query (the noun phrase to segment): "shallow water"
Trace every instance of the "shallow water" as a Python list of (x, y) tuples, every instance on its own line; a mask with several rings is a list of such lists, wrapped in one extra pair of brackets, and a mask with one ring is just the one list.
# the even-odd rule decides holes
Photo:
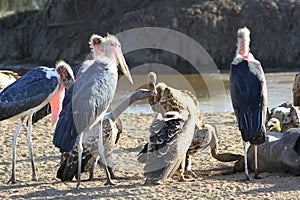
[[(172, 87), (179, 89), (186, 89), (192, 91), (197, 96), (199, 103), (199, 109), (203, 112), (222, 112), (233, 111), (229, 91), (229, 74), (215, 74), (193, 75), (179, 75), (158, 75), (158, 82), (163, 82)], [(296, 72), (283, 73), (266, 73), (267, 86), (268, 90), (268, 106), (271, 108), (275, 107), (285, 102), (292, 102), (292, 91), (293, 83)], [(131, 85), (123, 76), (119, 81), (116, 95), (112, 104), (113, 107), (117, 105), (133, 91), (140, 86), (147, 83), (147, 75), (137, 74), (139, 75), (133, 75), (134, 85)], [(124, 112), (128, 113), (152, 113), (152, 111), (146, 100), (144, 100), (136, 103), (130, 107)]]

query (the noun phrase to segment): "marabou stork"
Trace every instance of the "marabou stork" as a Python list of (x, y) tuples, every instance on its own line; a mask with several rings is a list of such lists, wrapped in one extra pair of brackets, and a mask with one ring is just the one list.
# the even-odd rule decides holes
[(249, 50), (250, 38), (250, 32), (248, 28), (244, 27), (239, 29), (237, 33), (237, 49), (236, 56), (231, 63), (230, 76), (230, 89), (233, 108), (238, 122), (239, 129), (241, 132), (244, 143), (244, 150), (245, 168), (246, 180), (250, 180), (247, 163), (247, 150), (246, 146), (247, 142), (254, 145), (255, 159), (255, 173), (254, 178), (258, 179), (261, 178), (258, 173), (257, 154), (257, 146), (265, 142), (265, 134), (266, 130), (265, 126), (267, 103), (267, 90), (265, 76), (260, 62), (256, 60)]
[(38, 67), (33, 69), (4, 89), (0, 94), (0, 120), (21, 118), (21, 119), (13, 138), (12, 149), (13, 153), (12, 170), (12, 175), (9, 182), (16, 183), (15, 175), (16, 161), (16, 152), (17, 138), (24, 120), (27, 116), (28, 122), (28, 133), (27, 137), (31, 160), (32, 170), (32, 180), (37, 180), (35, 167), (31, 135), (32, 123), (32, 115), (48, 103), (49, 101), (53, 110), (52, 115), (52, 123), (54, 124), (57, 120), (61, 107), (62, 102), (65, 92), (65, 88), (68, 88), (74, 80), (73, 73), (70, 66), (63, 61), (56, 62), (56, 68)]
[(83, 144), (83, 136), (94, 126), (99, 126), (99, 133), (97, 133), (99, 140), (98, 150), (105, 168), (107, 177), (107, 184), (113, 184), (110, 177), (104, 153), (104, 149), (102, 133), (102, 125), (103, 119), (115, 93), (118, 77), (118, 65), (130, 82), (133, 83), (129, 70), (122, 53), (120, 43), (116, 37), (108, 34), (109, 35), (101, 39), (101, 43), (99, 46), (99, 51), (104, 55), (98, 55), (92, 60), (83, 63), (82, 73), (78, 76), (76, 81), (70, 89), (70, 93), (69, 97), (63, 101), (64, 107), (61, 113), (54, 135), (53, 142), (57, 148), (58, 146), (61, 152), (71, 152), (78, 136), (78, 156), (77, 189), (80, 185), (80, 179), (82, 160)]

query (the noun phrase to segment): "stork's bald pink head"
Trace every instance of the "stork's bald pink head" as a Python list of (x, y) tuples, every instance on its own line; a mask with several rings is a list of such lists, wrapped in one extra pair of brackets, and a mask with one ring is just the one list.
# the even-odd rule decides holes
[(58, 61), (56, 64), (56, 70), (59, 74), (63, 85), (67, 88), (75, 81), (73, 72), (70, 66), (64, 61)]
[(129, 80), (132, 84), (133, 82), (132, 78), (131, 76), (126, 62), (121, 49), (121, 45), (119, 41), (115, 36), (108, 34), (107, 36), (101, 39), (100, 50), (104, 52), (104, 56), (108, 57), (111, 60), (117, 64), (119, 68)]
[(91, 50), (93, 53), (94, 59), (97, 56), (102, 56), (104, 55), (103, 50), (102, 52), (100, 48), (101, 40), (104, 38), (99, 35), (95, 34), (94, 34), (90, 37), (90, 41), (89, 42)]
[(250, 50), (249, 45), (250, 47), (250, 30), (246, 27), (242, 27), (244, 28), (239, 28), (237, 34), (237, 50), (236, 54), (238, 55), (239, 54), (245, 59), (247, 58)]

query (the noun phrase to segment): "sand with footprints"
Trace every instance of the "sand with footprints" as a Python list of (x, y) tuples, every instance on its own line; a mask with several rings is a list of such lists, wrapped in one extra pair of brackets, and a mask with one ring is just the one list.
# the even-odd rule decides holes
[[(123, 133), (119, 143), (115, 151), (115, 173), (118, 178), (116, 186), (104, 186), (105, 179), (104, 170), (97, 168), (95, 174), (95, 179), (92, 181), (83, 181), (80, 189), (76, 189), (76, 181), (62, 183), (56, 177), (56, 172), (58, 168), (60, 160), (59, 150), (52, 143), (52, 138), (54, 129), (51, 125), (50, 115), (34, 125), (33, 130), (34, 151), (36, 159), (36, 163), (39, 181), (31, 181), (31, 168), (26, 136), (26, 129), (23, 128), (18, 139), (17, 152), (17, 169), (16, 174), (18, 182), (14, 185), (5, 183), (9, 180), (11, 173), (11, 168), (12, 152), (11, 147), (13, 133), (19, 121), (10, 121), (8, 120), (0, 122), (0, 199), (18, 198), (25, 199), (31, 198), (38, 199), (148, 199), (235, 199), (296, 199), (300, 196), (299, 183), (300, 178), (282, 173), (262, 173), (263, 179), (259, 180), (252, 179), (251, 182), (243, 182), (244, 174), (240, 173), (225, 175), (214, 175), (220, 170), (229, 170), (235, 163), (223, 163), (212, 158), (208, 149), (195, 156), (193, 164), (193, 168), (199, 178), (192, 182), (178, 182), (175, 176), (164, 185), (144, 186), (145, 179), (143, 175), (143, 165), (137, 162), (136, 157), (143, 144), (146, 142), (149, 135), (148, 128), (153, 118), (153, 114), (130, 114), (126, 113), (121, 115), (123, 122)], [(219, 141), (219, 148), (221, 152), (229, 151), (243, 154), (243, 145), (234, 115), (229, 113), (204, 113), (203, 118), (205, 122), (216, 125), (218, 129)], [(85, 180), (89, 177), (85, 173), (81, 178)], [(253, 178), (253, 172), (249, 175)]]

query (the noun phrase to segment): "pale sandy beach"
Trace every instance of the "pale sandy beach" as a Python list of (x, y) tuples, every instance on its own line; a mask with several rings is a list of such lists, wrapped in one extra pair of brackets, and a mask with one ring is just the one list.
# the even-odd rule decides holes
[[(7, 120), (0, 122), (0, 199), (7, 199), (13, 198), (28, 199), (120, 199), (298, 199), (300, 195), (299, 178), (283, 173), (262, 173), (263, 179), (259, 180), (254, 179), (250, 182), (243, 182), (244, 174), (240, 173), (228, 175), (212, 175), (210, 171), (232, 167), (234, 163), (223, 163), (218, 161), (211, 157), (208, 149), (194, 157), (193, 169), (198, 175), (202, 177), (193, 182), (179, 182), (175, 179), (170, 180), (166, 185), (150, 186), (143, 186), (145, 179), (142, 172), (143, 165), (137, 162), (136, 157), (143, 144), (147, 141), (149, 124), (152, 122), (153, 114), (123, 114), (121, 117), (123, 121), (124, 131), (120, 141), (115, 151), (115, 173), (120, 179), (116, 181), (117, 186), (104, 186), (105, 178), (103, 170), (97, 169), (95, 175), (96, 179), (92, 181), (83, 181), (80, 190), (75, 189), (76, 185), (75, 179), (73, 182), (62, 183), (55, 177), (59, 162), (59, 150), (52, 145), (52, 136), (54, 129), (51, 125), (49, 116), (34, 125), (33, 134), (34, 149), (37, 163), (39, 181), (31, 181), (31, 168), (26, 138), (26, 130), (23, 129), (18, 139), (17, 154), (17, 169), (16, 174), (18, 183), (13, 185), (5, 183), (9, 180), (11, 173), (11, 167), (12, 153), (11, 146), (13, 133), (17, 125), (17, 121), (12, 122)], [(205, 113), (203, 116), (205, 122), (214, 124), (218, 127), (219, 141), (219, 148), (221, 152), (230, 151), (242, 154), (242, 142), (240, 134), (238, 131), (234, 115), (231, 113)], [(87, 174), (84, 174), (82, 178), (87, 179)]]

